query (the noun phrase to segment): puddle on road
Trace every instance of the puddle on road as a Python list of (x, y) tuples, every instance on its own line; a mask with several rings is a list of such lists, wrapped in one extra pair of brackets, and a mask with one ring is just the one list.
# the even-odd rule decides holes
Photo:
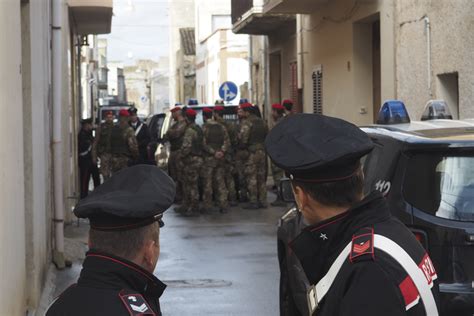
[(215, 288), (230, 287), (232, 284), (232, 282), (223, 280), (203, 279), (195, 279), (193, 280), (169, 280), (163, 281), (168, 287), (177, 288)]

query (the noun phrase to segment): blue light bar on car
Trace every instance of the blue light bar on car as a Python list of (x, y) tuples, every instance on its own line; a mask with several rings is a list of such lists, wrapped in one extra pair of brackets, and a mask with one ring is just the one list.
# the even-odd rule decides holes
[(195, 106), (199, 105), (199, 103), (197, 99), (189, 99), (188, 104), (188, 106)]
[(386, 125), (395, 124), (410, 123), (410, 119), (404, 103), (399, 100), (386, 100), (383, 104), (379, 112), (376, 124)]
[(422, 121), (438, 119), (448, 119), (452, 120), (453, 118), (450, 112), (449, 106), (447, 104), (444, 100), (430, 100), (426, 105), (421, 118)]

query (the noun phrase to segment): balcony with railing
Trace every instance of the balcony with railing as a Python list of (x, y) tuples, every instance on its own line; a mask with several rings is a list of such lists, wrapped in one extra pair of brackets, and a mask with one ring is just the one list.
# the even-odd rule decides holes
[(264, 9), (264, 13), (281, 14), (308, 14), (314, 11), (320, 7), (328, 3), (330, 0), (265, 0)]
[(113, 0), (68, 0), (69, 9), (72, 17), (72, 22), (75, 28), (75, 32), (80, 35), (97, 34), (107, 34), (111, 32), (111, 26), (113, 11)]
[(269, 35), (287, 23), (295, 21), (295, 14), (284, 14), (264, 13), (264, 2), (269, 0), (231, 0), (232, 8), (232, 14), (233, 32), (239, 34)]

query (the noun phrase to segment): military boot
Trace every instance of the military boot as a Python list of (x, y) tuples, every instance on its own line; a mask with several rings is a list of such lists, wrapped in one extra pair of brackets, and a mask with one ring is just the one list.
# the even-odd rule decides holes
[(259, 200), (258, 205), (258, 206), (260, 209), (264, 209), (268, 208), (268, 206), (267, 202), (260, 202)]

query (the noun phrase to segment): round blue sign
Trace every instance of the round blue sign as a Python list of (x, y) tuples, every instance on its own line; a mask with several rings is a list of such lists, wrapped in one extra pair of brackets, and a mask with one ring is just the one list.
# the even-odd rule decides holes
[(228, 102), (234, 100), (238, 95), (238, 88), (236, 84), (232, 82), (228, 81), (223, 83), (219, 89), (219, 95), (224, 101)]

